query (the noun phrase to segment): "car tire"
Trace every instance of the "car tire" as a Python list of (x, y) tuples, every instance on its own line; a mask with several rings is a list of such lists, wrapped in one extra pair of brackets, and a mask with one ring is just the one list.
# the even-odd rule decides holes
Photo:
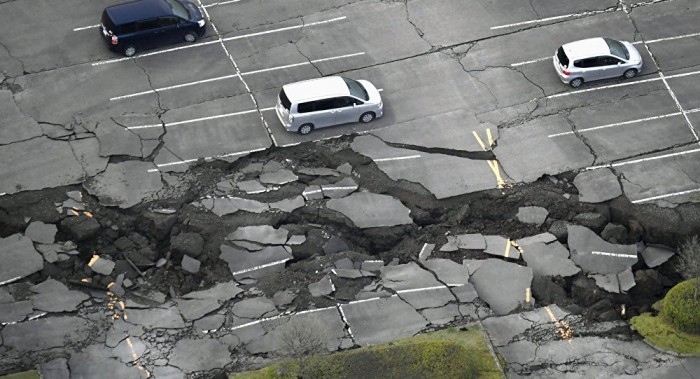
[(582, 78), (575, 78), (570, 81), (569, 84), (572, 88), (579, 88), (583, 83), (584, 82)]
[(307, 135), (312, 132), (314, 128), (313, 124), (307, 123), (302, 125), (301, 125), (298, 130), (298, 133), (302, 135)]
[(364, 112), (360, 117), (359, 121), (363, 123), (367, 123), (372, 122), (375, 118), (376, 116), (374, 112)]
[(137, 50), (136, 46), (132, 45), (128, 45), (124, 48), (123, 53), (126, 57), (131, 57), (135, 55), (137, 51)]
[(623, 78), (628, 79), (630, 79), (635, 78), (638, 72), (636, 69), (627, 69), (623, 74)]
[(187, 42), (192, 43), (196, 41), (198, 36), (197, 35), (196, 33), (192, 31), (189, 31), (184, 34), (184, 40)]

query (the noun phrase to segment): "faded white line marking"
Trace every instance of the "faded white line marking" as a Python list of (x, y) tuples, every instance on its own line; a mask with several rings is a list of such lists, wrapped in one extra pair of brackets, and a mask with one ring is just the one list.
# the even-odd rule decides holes
[(693, 37), (700, 36), (700, 33), (691, 33), (693, 34), (689, 34), (676, 36), (662, 38), (646, 41), (647, 44), (665, 41), (675, 40), (680, 39)]
[(591, 254), (596, 255), (607, 256), (621, 258), (635, 259), (639, 256), (635, 255), (623, 254), (616, 253), (612, 253), (596, 251), (592, 251)]
[(160, 92), (191, 86), (210, 82), (217, 81), (234, 78), (238, 77), (238, 74), (231, 74), (233, 75), (228, 75), (186, 83), (165, 87), (158, 88), (154, 89), (126, 95), (110, 98), (110, 101), (114, 101), (138, 96)]
[(357, 56), (364, 55), (366, 52), (360, 52), (358, 53), (348, 54), (344, 55), (326, 58), (312, 60), (310, 61), (292, 64), (263, 69), (241, 73), (242, 76), (255, 74), (277, 70), (295, 67), (307, 65), (311, 65), (312, 63), (316, 63), (340, 59)]
[(212, 44), (220, 43), (220, 41), (228, 41), (253, 37), (273, 33), (296, 29), (324, 24), (338, 21), (346, 19), (346, 16), (337, 17), (337, 18), (305, 24), (298, 25), (260, 32), (208, 41), (195, 44), (186, 45), (174, 48), (167, 49), (141, 54), (134, 56), (102, 61), (92, 63), (93, 66), (115, 63), (132, 59), (136, 59), (186, 49), (200, 47)]
[(389, 161), (402, 160), (419, 158), (422, 156), (420, 155), (410, 155), (412, 156), (396, 157), (390, 158), (386, 158), (374, 159), (375, 162), (382, 162)]
[(207, 8), (216, 6), (225, 5), (238, 2), (241, 0), (228, 0), (230, 1), (217, 2), (205, 5), (202, 6), (205, 8)]
[(0, 282), (0, 286), (11, 283), (20, 279), (22, 278), (20, 277), (16, 277), (2, 282)]
[(658, 116), (654, 116), (641, 119), (615, 123), (594, 127), (589, 128), (579, 129), (575, 131), (571, 131), (548, 135), (549, 138), (552, 138), (561, 136), (593, 131), (597, 130), (626, 125), (638, 123), (671, 117), (682, 115), (682, 112), (677, 112)]
[(684, 191), (655, 196), (647, 198), (631, 201), (634, 204), (636, 204), (650, 201), (662, 199), (670, 197), (679, 196), (697, 192), (700, 192), (700, 188), (696, 189), (695, 189)]
[[(256, 113), (258, 111), (254, 109), (249, 110), (231, 113), (220, 115), (204, 117), (193, 119), (180, 121), (169, 123), (164, 124), (165, 127), (173, 126), (178, 125), (198, 122), (205, 121), (222, 118), (235, 116), (252, 113)], [(126, 130), (133, 130), (149, 128), (162, 127), (162, 124), (153, 124), (149, 125), (146, 125), (127, 127)]]
[(79, 31), (96, 28), (102, 26), (99, 24), (95, 25), (93, 25), (81, 27), (74, 28), (73, 31)]
[(540, 58), (532, 60), (521, 62), (511, 64), (512, 67), (516, 67), (524, 65), (538, 62), (543, 61), (549, 59), (551, 59), (551, 57), (542, 57), (544, 58)]
[(597, 14), (617, 11), (620, 9), (611, 9), (613, 10), (608, 10), (592, 11), (563, 15), (539, 19), (525, 21), (509, 24), (491, 27), (490, 29), (493, 30), (525, 25), (534, 24), (552, 21), (569, 18), (573, 18), (584, 17)]
[(592, 166), (585, 169), (586, 170), (593, 170), (603, 168), (610, 168), (619, 167), (632, 164), (642, 163), (650, 161), (668, 158), (690, 154), (700, 152), (700, 148), (681, 152), (667, 154), (645, 158), (628, 161), (616, 163), (604, 164), (606, 165)]
[(287, 258), (285, 259), (265, 264), (242, 270), (235, 272), (232, 273), (233, 276), (238, 275), (270, 267), (286, 263), (287, 261), (291, 259), (292, 258)]
[[(222, 155), (215, 156), (211, 157), (202, 157), (179, 161), (170, 162), (156, 165), (158, 168), (163, 167), (186, 164), (198, 161), (199, 159), (203, 159), (207, 161), (235, 156), (249, 154), (251, 153), (265, 150), (266, 148), (257, 149), (239, 152)], [(160, 169), (149, 169), (148, 172), (158, 172)]]
[(651, 82), (657, 81), (661, 80), (660, 76), (659, 78), (654, 78), (636, 81), (597, 87), (580, 90), (570, 91), (552, 95), (545, 97), (548, 99), (573, 95), (588, 92), (595, 91), (612, 88), (622, 87)]

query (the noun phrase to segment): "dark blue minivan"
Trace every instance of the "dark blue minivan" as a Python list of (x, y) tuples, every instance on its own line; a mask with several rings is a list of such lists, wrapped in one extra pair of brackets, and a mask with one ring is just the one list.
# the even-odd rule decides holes
[(176, 43), (182, 41), (193, 42), (205, 33), (205, 21), (198, 7), (194, 4), (185, 0), (138, 0), (108, 7), (103, 12), (101, 22), (101, 33), (111, 50), (122, 53), (128, 57), (133, 56), (138, 51), (163, 45)]

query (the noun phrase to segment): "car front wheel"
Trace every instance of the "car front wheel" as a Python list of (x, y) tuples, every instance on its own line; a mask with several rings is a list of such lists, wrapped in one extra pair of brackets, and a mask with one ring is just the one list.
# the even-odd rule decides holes
[(125, 47), (123, 52), (126, 57), (131, 57), (135, 55), (137, 51), (136, 47), (133, 45), (129, 45)]
[(195, 32), (189, 31), (184, 35), (184, 40), (191, 43), (196, 41), (197, 37), (197, 35)]
[(364, 112), (360, 117), (360, 122), (364, 123), (368, 123), (374, 120), (375, 118), (375, 114), (372, 112)]
[(306, 135), (312, 132), (314, 128), (315, 127), (311, 124), (307, 123), (300, 126), (299, 130), (298, 128), (298, 133), (302, 135)]
[(629, 69), (624, 72), (623, 77), (626, 79), (631, 79), (635, 77), (637, 75), (638, 71), (635, 69)]
[(583, 83), (583, 79), (581, 78), (576, 78), (572, 80), (569, 83), (572, 88), (576, 88), (580, 87)]

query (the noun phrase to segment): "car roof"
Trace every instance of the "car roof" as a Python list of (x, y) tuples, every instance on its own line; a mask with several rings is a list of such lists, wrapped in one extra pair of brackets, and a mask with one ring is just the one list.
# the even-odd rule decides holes
[(610, 49), (608, 45), (602, 37), (592, 38), (577, 41), (565, 44), (562, 46), (567, 56), (571, 60), (594, 57), (604, 55), (610, 55)]
[(283, 86), (283, 89), (289, 100), (293, 103), (297, 103), (312, 100), (344, 96), (349, 96), (350, 92), (348, 87), (342, 77), (338, 76), (332, 76), (291, 83)]
[(133, 22), (173, 14), (170, 8), (164, 0), (137, 0), (130, 2), (124, 3), (108, 7), (105, 10), (109, 15), (114, 24), (121, 25)]

